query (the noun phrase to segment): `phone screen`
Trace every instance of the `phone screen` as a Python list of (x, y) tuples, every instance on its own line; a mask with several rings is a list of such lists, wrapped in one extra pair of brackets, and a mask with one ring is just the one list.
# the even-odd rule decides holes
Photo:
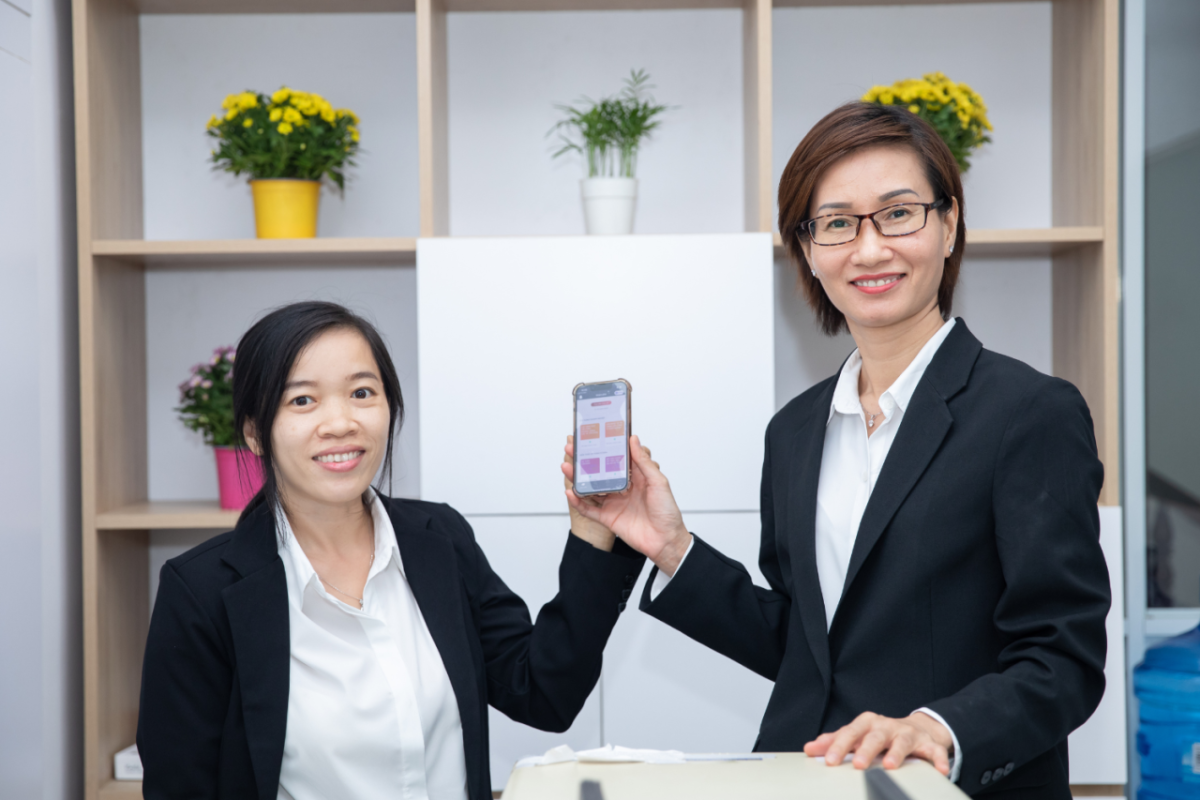
[(575, 391), (575, 492), (580, 495), (622, 491), (628, 486), (629, 386), (625, 381), (610, 382), (579, 385)]

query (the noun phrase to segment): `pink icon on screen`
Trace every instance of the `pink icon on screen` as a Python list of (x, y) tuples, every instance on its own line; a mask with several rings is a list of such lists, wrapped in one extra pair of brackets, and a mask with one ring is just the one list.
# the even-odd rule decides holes
[(618, 455), (616, 456), (607, 456), (605, 460), (605, 472), (617, 472), (623, 470), (623, 465), (624, 455)]
[(580, 469), (586, 474), (597, 474), (600, 470), (600, 459), (598, 458), (592, 458), (580, 459)]

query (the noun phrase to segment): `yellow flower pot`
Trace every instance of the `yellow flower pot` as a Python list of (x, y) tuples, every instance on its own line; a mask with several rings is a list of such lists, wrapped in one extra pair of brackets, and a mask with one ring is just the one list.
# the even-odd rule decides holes
[(320, 181), (290, 179), (261, 179), (250, 181), (254, 201), (257, 237), (268, 239), (295, 238), (314, 238), (316, 234), (320, 187)]

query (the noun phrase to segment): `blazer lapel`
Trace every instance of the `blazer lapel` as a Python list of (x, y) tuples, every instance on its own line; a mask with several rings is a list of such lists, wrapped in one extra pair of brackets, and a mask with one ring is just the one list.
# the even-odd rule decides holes
[(789, 496), (789, 520), (793, 530), (794, 546), (790, 549), (793, 568), (793, 585), (799, 601), (798, 606), (808, 643), (822, 677), (826, 692), (831, 688), (831, 664), (826, 616), (816, 561), (815, 529), (819, 480), (829, 410), (837, 380), (830, 382), (827, 390), (815, 400), (809, 421), (796, 433), (792, 444), (791, 463), (798, 465), (798, 472), (790, 481)]
[(236, 668), (242, 695), (242, 709), (251, 759), (260, 798), (273, 798), (277, 795), (287, 723), (290, 669), (290, 631), (286, 579), (283, 563), (278, 556), (273, 516), (264, 505), (252, 513), (235, 531), (232, 543), (222, 559), (241, 575), (242, 579), (222, 591), (237, 658)]
[(898, 509), (922, 475), (937, 452), (954, 422), (946, 401), (964, 387), (982, 346), (960, 318), (938, 350), (918, 384), (863, 515), (852, 552), (843, 589), (843, 597), (847, 595), (856, 576)]
[(480, 756), (487, 751), (488, 743), (483, 740), (481, 713), (483, 706), (465, 622), (466, 616), (462, 598), (462, 581), (454, 548), (449, 540), (428, 530), (429, 515), (385, 498), (385, 504), (394, 527), (406, 577), (428, 629), (441, 657), (456, 697), (462, 726), (469, 787), (478, 786), (480, 779)]

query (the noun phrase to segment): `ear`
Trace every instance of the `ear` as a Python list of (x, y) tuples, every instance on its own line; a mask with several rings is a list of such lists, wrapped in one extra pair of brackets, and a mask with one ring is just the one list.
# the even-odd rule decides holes
[(257, 456), (261, 456), (262, 452), (256, 434), (256, 429), (251, 421), (247, 420), (243, 427), (243, 437), (249, 450)]
[(796, 235), (799, 242), (800, 248), (803, 253), (809, 269), (815, 271), (815, 267), (812, 260), (812, 242), (810, 238), (798, 233)]
[(955, 243), (957, 231), (957, 224), (959, 217), (959, 209), (957, 198), (951, 197), (951, 207), (942, 217), (944, 232), (944, 238), (943, 249), (944, 257), (949, 257), (949, 250)]

